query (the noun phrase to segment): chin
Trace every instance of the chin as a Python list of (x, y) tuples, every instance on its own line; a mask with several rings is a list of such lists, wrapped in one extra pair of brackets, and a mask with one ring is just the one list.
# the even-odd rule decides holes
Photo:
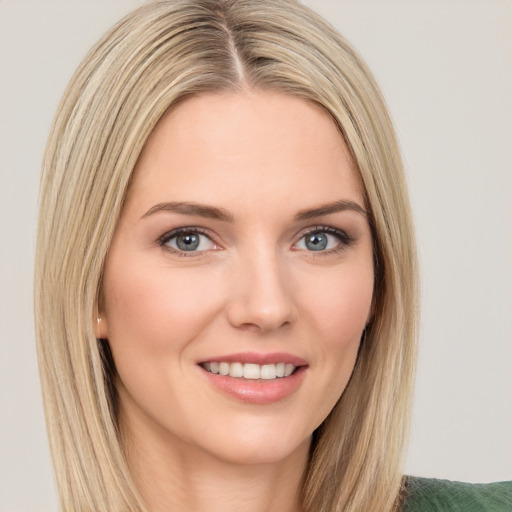
[(276, 464), (289, 460), (304, 457), (309, 451), (311, 436), (296, 445), (289, 445), (282, 442), (262, 442), (258, 443), (252, 442), (230, 442), (226, 449), (216, 446), (213, 453), (218, 458), (230, 464), (242, 466)]
[(274, 464), (289, 459), (306, 456), (309, 452), (312, 435), (307, 433), (301, 436), (296, 428), (292, 433), (289, 429), (279, 429), (277, 425), (268, 424), (264, 425), (253, 422), (253, 424), (248, 423), (246, 428), (240, 427), (235, 430), (226, 430), (220, 432), (213, 430), (207, 438), (203, 438), (203, 448), (217, 458), (232, 464), (241, 465)]

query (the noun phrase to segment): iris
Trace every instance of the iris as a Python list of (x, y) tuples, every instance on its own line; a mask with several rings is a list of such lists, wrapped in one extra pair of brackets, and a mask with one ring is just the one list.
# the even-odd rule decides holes
[(192, 251), (198, 248), (200, 242), (200, 238), (198, 234), (194, 233), (187, 233), (176, 236), (176, 245), (180, 250), (185, 251)]
[(313, 233), (305, 236), (305, 244), (308, 249), (314, 251), (320, 251), (326, 249), (328, 243), (328, 239), (326, 233)]

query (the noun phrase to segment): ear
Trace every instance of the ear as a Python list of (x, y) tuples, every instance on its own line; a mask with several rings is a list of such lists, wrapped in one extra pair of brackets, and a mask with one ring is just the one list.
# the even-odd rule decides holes
[(98, 339), (108, 339), (108, 335), (107, 320), (105, 316), (98, 313), (97, 317), (94, 321), (94, 329), (95, 337)]
[(103, 306), (103, 301), (101, 292), (100, 292), (95, 309), (96, 313), (96, 316), (93, 320), (93, 328), (95, 335), (96, 339), (108, 339), (108, 331), (107, 316), (105, 310)]

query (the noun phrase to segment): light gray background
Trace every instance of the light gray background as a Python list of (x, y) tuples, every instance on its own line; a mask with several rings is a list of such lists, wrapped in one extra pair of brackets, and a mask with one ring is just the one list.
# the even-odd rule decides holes
[[(306, 1), (341, 30), (361, 52), (380, 82), (394, 118), (406, 164), (416, 222), (422, 270), (422, 329), (418, 379), (407, 473), (480, 482), (512, 478), (512, 233), (512, 30), (512, 1), (506, 0), (311, 0)], [(0, 477), (0, 512), (27, 512), (57, 510), (39, 388), (32, 319), (32, 276), (39, 167), (48, 130), (63, 88), (86, 51), (110, 25), (142, 0), (42, 0), (0, 0)]]

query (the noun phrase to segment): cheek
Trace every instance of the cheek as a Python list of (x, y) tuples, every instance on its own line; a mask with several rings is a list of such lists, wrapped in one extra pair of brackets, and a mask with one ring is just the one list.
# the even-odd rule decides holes
[(332, 272), (322, 280), (316, 279), (314, 275), (309, 277), (310, 281), (303, 290), (304, 301), (309, 303), (309, 311), (318, 332), (323, 333), (325, 339), (342, 349), (345, 341), (359, 338), (370, 317), (373, 293), (374, 280), (372, 266), (364, 265), (351, 268), (342, 267)]
[(107, 266), (103, 285), (105, 310), (109, 341), (114, 345), (139, 347), (145, 351), (152, 350), (157, 354), (169, 349), (169, 341), (177, 349), (201, 331), (204, 325), (211, 321), (221, 304), (221, 297), (215, 282), (215, 276), (196, 271), (172, 270), (161, 264), (155, 265), (139, 264), (127, 258), (113, 268)]
[(372, 265), (359, 267), (355, 266), (349, 269), (343, 266), (329, 273), (329, 278), (320, 279), (312, 277), (308, 287), (309, 293), (303, 288), (304, 304), (308, 304), (307, 313), (311, 339), (314, 340), (316, 365), (323, 370), (317, 382), (322, 392), (322, 400), (315, 402), (319, 405), (318, 423), (322, 422), (341, 396), (350, 378), (356, 361), (362, 333), (369, 319), (372, 301), (374, 280)]
[(190, 356), (196, 341), (217, 315), (222, 304), (215, 272), (206, 273), (196, 269), (181, 269), (171, 268), (164, 262), (153, 263), (123, 254), (124, 258), (111, 259), (116, 264), (106, 267), (103, 285), (104, 308), (108, 331), (108, 338), (119, 377), (118, 389), (123, 410), (132, 418), (140, 418), (139, 413), (143, 410), (143, 417), (151, 418), (158, 424), (172, 425), (169, 414), (169, 404), (182, 405), (180, 410), (184, 416), (187, 408), (182, 403), (192, 403), (198, 398), (190, 395)]

